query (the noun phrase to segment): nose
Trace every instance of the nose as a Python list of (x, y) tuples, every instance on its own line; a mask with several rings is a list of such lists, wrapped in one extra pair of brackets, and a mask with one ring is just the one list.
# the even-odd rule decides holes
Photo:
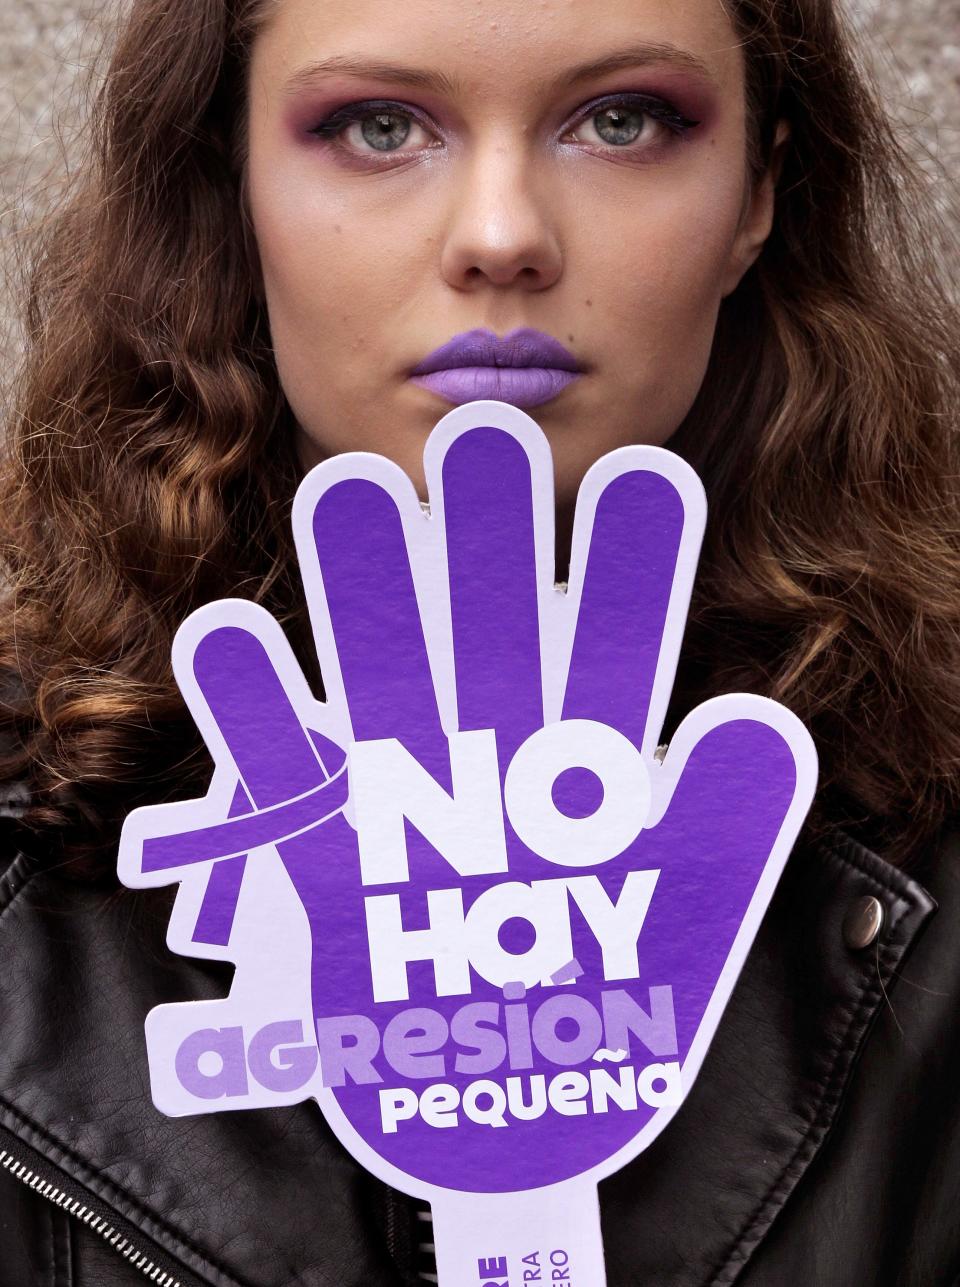
[(477, 151), (464, 165), (442, 251), (441, 271), (446, 283), (459, 290), (513, 287), (533, 291), (544, 290), (559, 280), (563, 265), (561, 246), (545, 194), (539, 191), (532, 164), (522, 148), (500, 143)]

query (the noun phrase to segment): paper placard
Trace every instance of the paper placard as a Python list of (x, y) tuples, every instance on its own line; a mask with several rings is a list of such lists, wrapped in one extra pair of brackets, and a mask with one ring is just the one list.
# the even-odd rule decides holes
[(427, 510), (398, 466), (370, 453), (337, 456), (316, 467), (300, 484), (293, 513), (298, 555), (327, 701), (314, 699), (275, 620), (239, 599), (209, 603), (184, 622), (173, 647), (175, 676), (217, 766), (204, 799), (135, 810), (122, 830), (120, 879), (135, 888), (181, 882), (167, 938), (174, 951), (236, 962), (235, 982), (227, 999), (157, 1007), (145, 1023), (155, 1105), (171, 1116), (316, 1100), (344, 1147), (384, 1182), (433, 1203), (440, 1282), (446, 1287), (528, 1282), (604, 1283), (596, 1182), (628, 1162), (664, 1129), (689, 1092), (814, 793), (817, 763), (809, 734), (787, 709), (754, 695), (721, 695), (692, 711), (657, 755), (705, 521), (704, 489), (689, 466), (664, 449), (632, 445), (605, 456), (587, 473), (578, 498), (568, 587), (555, 586), (553, 467), (547, 440), (529, 416), (505, 404), (478, 401), (450, 412), (426, 442)]

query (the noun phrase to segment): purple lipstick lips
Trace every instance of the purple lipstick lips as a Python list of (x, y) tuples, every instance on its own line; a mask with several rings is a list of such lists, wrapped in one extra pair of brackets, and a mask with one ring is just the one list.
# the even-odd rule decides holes
[(553, 337), (531, 328), (517, 328), (500, 339), (490, 330), (476, 329), (459, 334), (427, 356), (411, 372), (412, 381), (457, 405), (476, 400), (499, 400), (521, 408), (539, 405), (553, 398), (578, 377), (579, 367), (573, 355)]

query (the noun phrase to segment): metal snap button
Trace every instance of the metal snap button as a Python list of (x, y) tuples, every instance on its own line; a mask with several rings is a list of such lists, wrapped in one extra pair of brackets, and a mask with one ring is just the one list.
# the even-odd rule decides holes
[(871, 945), (880, 933), (884, 919), (884, 905), (874, 896), (864, 896), (855, 900), (847, 910), (843, 923), (843, 936), (847, 947), (853, 950), (861, 950)]

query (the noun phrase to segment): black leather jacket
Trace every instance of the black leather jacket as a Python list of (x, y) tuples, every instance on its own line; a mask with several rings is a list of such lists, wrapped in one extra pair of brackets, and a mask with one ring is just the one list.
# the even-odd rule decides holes
[[(960, 1272), (960, 842), (947, 839), (911, 877), (839, 834), (831, 844), (801, 845), (793, 854), (695, 1086), (679, 1115), (646, 1153), (601, 1186), (609, 1287), (702, 1287), (736, 1282), (748, 1287), (950, 1287)], [(395, 1287), (416, 1282), (414, 1205), (361, 1172), (333, 1138), (315, 1105), (169, 1120), (153, 1109), (148, 1091), (143, 1030), (145, 1012), (160, 1002), (222, 995), (230, 983), (222, 968), (171, 955), (163, 943), (170, 895), (77, 884), (7, 847), (0, 887), (0, 1277), (1, 1287), (217, 1284), (221, 1287)], [(884, 905), (884, 928), (868, 947), (851, 948), (843, 923), (851, 906), (867, 895)]]

